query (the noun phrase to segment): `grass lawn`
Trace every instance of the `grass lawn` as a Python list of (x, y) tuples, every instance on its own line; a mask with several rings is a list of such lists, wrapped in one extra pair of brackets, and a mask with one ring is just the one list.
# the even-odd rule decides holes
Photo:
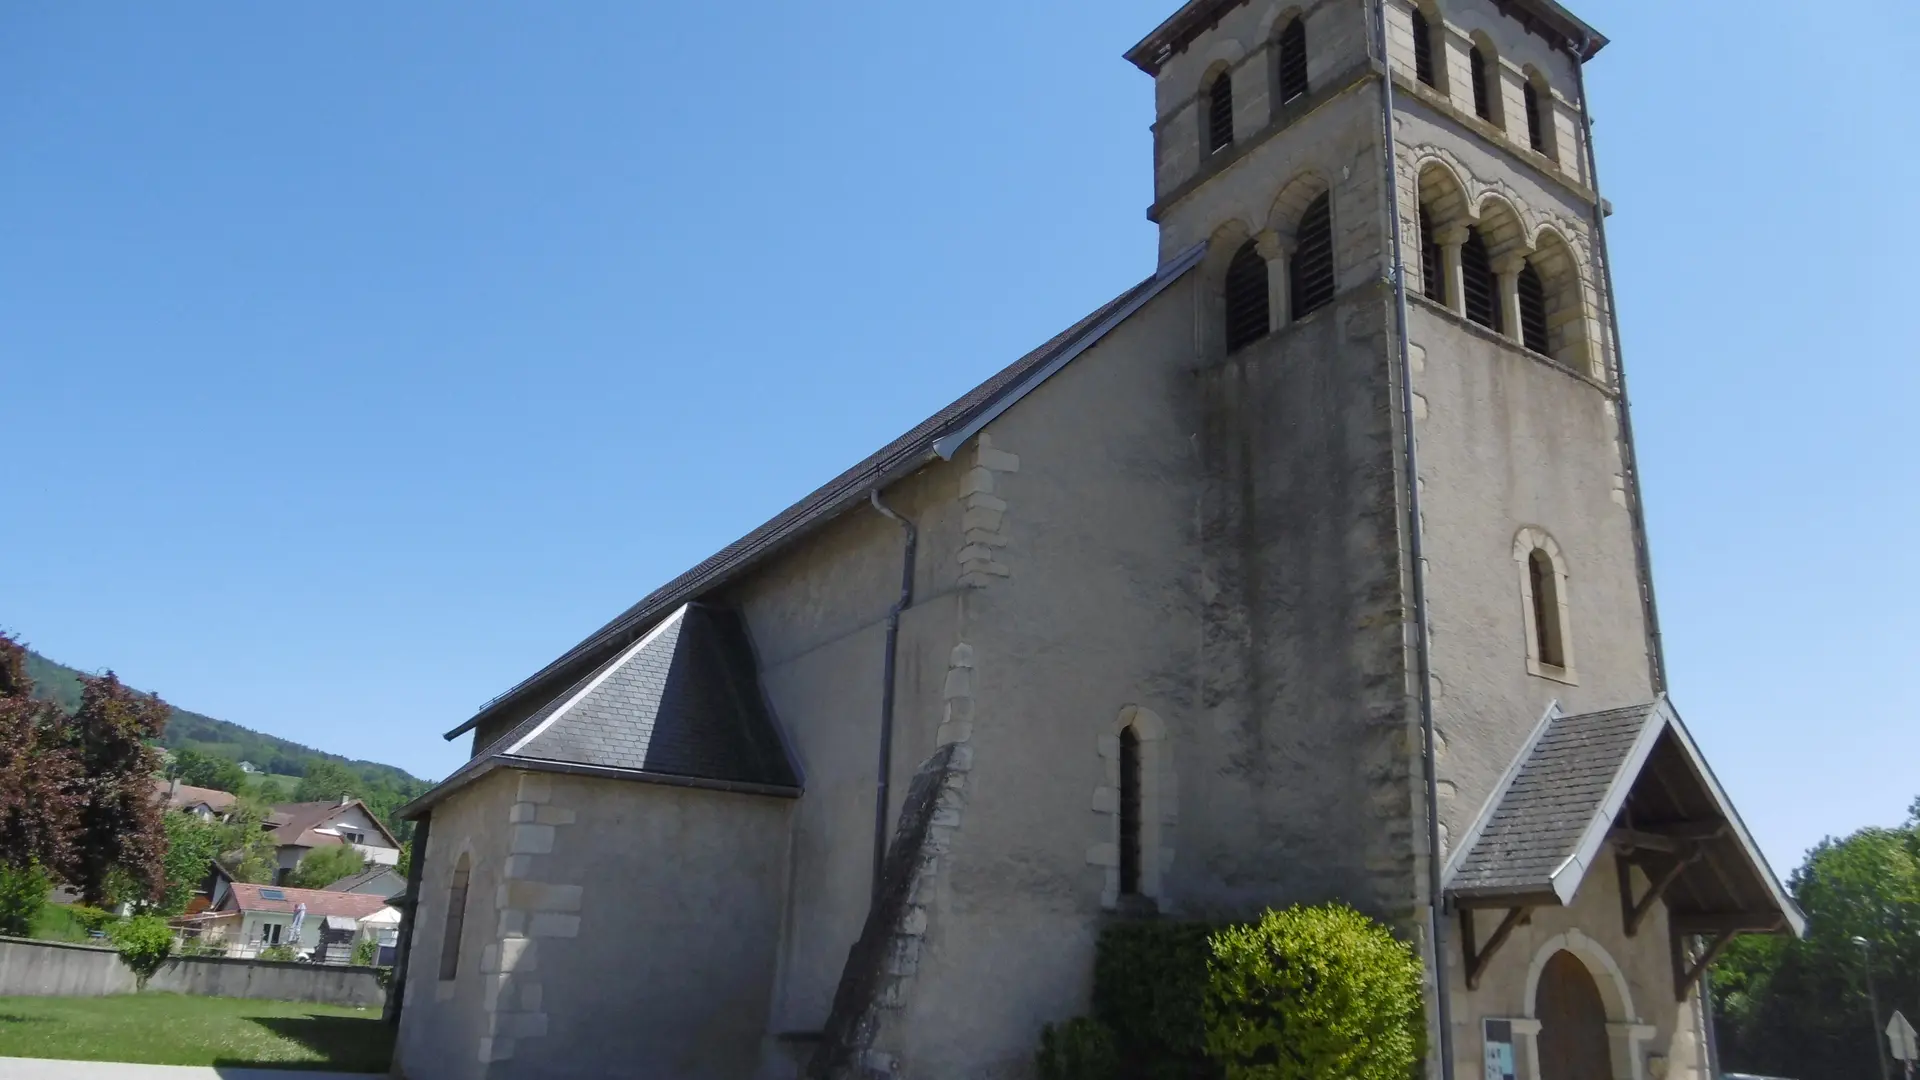
[(148, 993), (97, 998), (0, 997), (0, 1056), (207, 1066), (256, 1066), (329, 1069), (350, 1072), (386, 1072), (391, 1054), (392, 1030), (382, 1023), (377, 1009)]
[(31, 927), (30, 937), (41, 940), (85, 943), (89, 941), (88, 931), (66, 905), (47, 903), (35, 918)]

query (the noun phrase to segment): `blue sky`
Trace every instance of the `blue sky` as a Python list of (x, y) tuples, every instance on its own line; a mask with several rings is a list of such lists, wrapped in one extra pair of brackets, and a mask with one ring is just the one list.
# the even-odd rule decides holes
[[(437, 777), (463, 756), (438, 734), (667, 578), (728, 542), (1151, 270), (1148, 80), (1119, 58), (1176, 0), (1024, 2), (479, 5), (420, 1), (401, 6), (0, 4), (0, 477), (0, 625), (80, 668), (110, 667), (186, 708)], [(1918, 167), (1902, 72), (1920, 47), (1920, 4), (1860, 0), (1842, 21), (1775, 0), (1584, 0), (1577, 9), (1616, 41), (1590, 69), (1675, 697), (1782, 871), (1823, 834), (1898, 820), (1920, 789), (1920, 641), (1909, 539), (1920, 525), (1909, 413), (1920, 389), (1913, 335), (1901, 325), (1920, 228), (1903, 198)]]

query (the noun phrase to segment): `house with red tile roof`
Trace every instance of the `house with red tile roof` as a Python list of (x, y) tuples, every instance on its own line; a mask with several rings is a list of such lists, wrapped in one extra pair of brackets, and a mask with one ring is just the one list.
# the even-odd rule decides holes
[(327, 950), (319, 959), (344, 963), (358, 937), (379, 935), (387, 925), (380, 920), (366, 921), (389, 907), (384, 896), (232, 882), (214, 909), (197, 919), (202, 942), (226, 944), (230, 955), (252, 956), (267, 948), (284, 945), (303, 955), (322, 948)]

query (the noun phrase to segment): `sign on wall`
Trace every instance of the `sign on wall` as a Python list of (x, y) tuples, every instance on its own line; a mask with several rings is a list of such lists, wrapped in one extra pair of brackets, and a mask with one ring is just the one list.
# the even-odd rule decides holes
[(1511, 1021), (1489, 1019), (1484, 1021), (1484, 1042), (1485, 1080), (1517, 1080), (1513, 1026)]

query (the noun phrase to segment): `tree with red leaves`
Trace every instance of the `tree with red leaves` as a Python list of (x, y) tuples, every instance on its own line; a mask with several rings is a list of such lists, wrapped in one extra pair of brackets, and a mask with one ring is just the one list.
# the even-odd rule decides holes
[[(75, 833), (67, 856), (58, 867), (61, 874), (93, 906), (115, 899), (160, 899), (165, 887), (164, 853), (167, 848), (162, 804), (155, 796), (155, 776), (162, 768), (162, 754), (150, 742), (161, 736), (171, 710), (159, 698), (130, 690), (110, 671), (104, 676), (86, 679), (80, 705), (69, 723), (69, 746), (84, 777)], [(139, 895), (111, 897), (115, 880), (123, 880)]]
[(32, 698), (33, 681), (25, 673), (25, 649), (10, 637), (0, 633), (0, 866), (20, 871), (63, 866), (70, 857), (70, 845), (77, 825), (82, 786), (77, 759), (72, 750), (68, 719), (56, 704)]

